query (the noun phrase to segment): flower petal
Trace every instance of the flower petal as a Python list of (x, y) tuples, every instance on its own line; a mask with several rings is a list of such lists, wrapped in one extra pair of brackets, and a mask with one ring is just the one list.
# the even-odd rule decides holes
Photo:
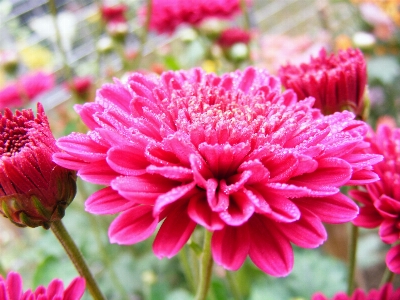
[(109, 237), (111, 243), (115, 243), (123, 245), (129, 245), (137, 243), (142, 241), (150, 237), (156, 228), (159, 221), (157, 217), (153, 217), (152, 211), (154, 207), (146, 205), (142, 205), (140, 206), (136, 206), (125, 211), (118, 216), (111, 224), (108, 231)]
[(85, 279), (80, 277), (77, 277), (71, 282), (65, 291), (63, 300), (72, 300), (81, 299), (85, 291), (85, 285), (86, 287)]
[(85, 202), (85, 211), (95, 214), (112, 214), (116, 213), (121, 212), (130, 208), (135, 204), (135, 202), (127, 200), (121, 196), (118, 192), (114, 190), (110, 187), (107, 187), (96, 192), (91, 195)]
[(205, 227), (208, 231), (218, 230), (223, 228), (225, 224), (224, 223), (219, 216), (218, 213), (212, 211), (208, 205), (206, 197), (204, 193), (199, 193), (191, 197), (188, 208), (188, 214), (193, 221)]
[(285, 276), (289, 274), (293, 267), (294, 256), (292, 247), (289, 241), (276, 227), (273, 221), (269, 221), (264, 217), (254, 215), (249, 221), (249, 229), (251, 242), (250, 243), (249, 255), (251, 259), (261, 270), (270, 275), (275, 276)]
[(396, 274), (400, 274), (400, 245), (396, 245), (389, 250), (386, 256), (386, 263), (390, 271)]
[(166, 257), (170, 258), (177, 254), (179, 251), (189, 239), (196, 226), (196, 223), (192, 221), (189, 217), (187, 213), (187, 207), (183, 206), (179, 206), (170, 212), (167, 217), (164, 221), (160, 228), (154, 241), (153, 248), (155, 255), (159, 258)]
[(246, 224), (240, 226), (227, 226), (223, 229), (214, 231), (212, 238), (212, 251), (213, 257), (216, 263), (220, 265), (229, 270), (236, 270), (240, 268), (248, 254), (250, 245), (250, 237), (248, 225)]

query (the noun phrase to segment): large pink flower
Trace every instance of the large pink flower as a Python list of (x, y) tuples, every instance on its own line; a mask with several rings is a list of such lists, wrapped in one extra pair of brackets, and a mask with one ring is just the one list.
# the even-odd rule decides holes
[(44, 92), (49, 90), (54, 87), (55, 83), (55, 79), (54, 75), (39, 71), (39, 72), (32, 73), (21, 76), (19, 79), (10, 83), (2, 89), (0, 91), (0, 109), (4, 109), (6, 107), (18, 107), (31, 101)]
[[(367, 293), (360, 289), (359, 288), (354, 291), (352, 295), (348, 296), (346, 293), (342, 292), (335, 294), (331, 300), (396, 300), (400, 299), (400, 289), (394, 290), (391, 283), (387, 283), (378, 290), (374, 289), (371, 290)], [(330, 300), (326, 296), (318, 292), (312, 296), (311, 300)]]
[[(365, 186), (365, 190), (361, 191), (351, 191), (350, 194), (353, 198), (361, 203), (360, 215), (354, 221), (355, 225), (367, 228), (379, 227), (379, 234), (383, 242), (390, 244), (397, 243), (400, 239), (400, 137), (400, 128), (393, 128), (385, 124), (379, 124), (376, 133), (371, 133), (367, 140), (371, 143), (371, 153), (378, 153), (384, 156), (384, 160), (374, 166), (374, 170), (379, 176), (381, 180)], [(390, 270), (400, 274), (400, 246), (395, 246), (389, 252), (386, 259), (386, 262)]]
[(35, 291), (29, 290), (23, 292), (23, 284), (21, 276), (15, 272), (10, 272), (5, 279), (0, 276), (0, 299), (3, 300), (70, 300), (79, 300), (83, 296), (85, 289), (85, 280), (79, 277), (75, 278), (65, 290), (62, 281), (58, 279), (52, 280), (47, 288), (43, 286), (39, 286)]
[(370, 170), (372, 164), (380, 160), (378, 155), (360, 154), (368, 144), (362, 141), (367, 128), (364, 122), (353, 120), (354, 114), (344, 112), (324, 117), (317, 108), (312, 110), (313, 98), (298, 102), (295, 94), (290, 90), (282, 94), (278, 79), (269, 75), (266, 71), (250, 68), (220, 76), (206, 73), (200, 69), (163, 73), (160, 77), (133, 73), (125, 83), (106, 84), (98, 92), (95, 102), (76, 106), (77, 111), (90, 130), (87, 134), (75, 133), (58, 140), (58, 146), (65, 151), (54, 155), (55, 162), (66, 167), (78, 170), (78, 175), (90, 182), (109, 186), (92, 195), (86, 202), (87, 211), (98, 214), (110, 214), (122, 212), (112, 224), (108, 232), (112, 243), (133, 244), (146, 239), (156, 231), (158, 222), (163, 221), (153, 244), (153, 250), (158, 257), (172, 257), (182, 248), (198, 224), (213, 232), (212, 250), (214, 261), (228, 269), (237, 270), (248, 255), (257, 266), (267, 273), (278, 276), (288, 275), (293, 265), (293, 253), (291, 243), (307, 248), (317, 247), (327, 238), (322, 222), (337, 223), (352, 220), (358, 213), (357, 205), (338, 191), (342, 185), (366, 183), (377, 180), (377, 175)]
[[(172, 33), (179, 25), (183, 24), (198, 25), (205, 19), (209, 17), (230, 18), (240, 12), (240, 0), (173, 0), (175, 1), (167, 0), (153, 0), (152, 5), (150, 23), (150, 29), (157, 31), (159, 33)], [(146, 14), (146, 10), (144, 7), (141, 12), (142, 16)]]
[(346, 109), (353, 112), (359, 117), (363, 117), (364, 107), (363, 96), (367, 81), (366, 63), (361, 51), (357, 49), (349, 49), (340, 51), (336, 56), (332, 54), (328, 56), (325, 49), (321, 49), (318, 57), (311, 57), (310, 63), (304, 63), (297, 66), (289, 64), (280, 68), (279, 73), (283, 85), (294, 90), (300, 99), (311, 96), (316, 99), (314, 107), (321, 109), (324, 114), (329, 114)]

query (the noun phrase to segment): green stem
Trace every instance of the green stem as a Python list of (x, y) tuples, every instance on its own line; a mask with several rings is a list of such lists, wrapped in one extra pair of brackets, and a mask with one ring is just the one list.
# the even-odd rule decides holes
[(197, 292), (194, 300), (205, 300), (207, 296), (208, 291), (210, 284), (212, 272), (213, 260), (211, 253), (211, 244), (212, 232), (205, 230), (204, 242), (203, 247), (203, 252), (201, 257), (200, 272), (200, 280)]
[(191, 289), (194, 291), (196, 290), (196, 287), (193, 274), (193, 271), (189, 262), (188, 253), (188, 252), (192, 250), (187, 246), (186, 246), (182, 248), (182, 249), (179, 253), (179, 257), (180, 261), (185, 277), (189, 284)]
[(87, 287), (94, 300), (104, 300), (106, 299), (102, 294), (95, 281), (80, 251), (67, 231), (63, 224), (61, 220), (52, 222), (50, 227), (54, 234), (57, 238), (65, 250), (71, 260), (75, 266), (78, 272), (81, 276), (85, 278)]
[(386, 268), (381, 281), (380, 286), (383, 286), (384, 284), (392, 282), (394, 278), (395, 274), (392, 272), (386, 267)]
[(248, 12), (248, 8), (246, 2), (246, 0), (240, 0), (240, 7), (243, 14), (244, 22), (243, 26), (245, 30), (249, 31), (251, 26), (250, 25), (250, 17)]
[(348, 282), (348, 288), (347, 292), (349, 296), (350, 295), (354, 292), (354, 283), (356, 264), (356, 255), (357, 251), (358, 235), (359, 231), (358, 227), (352, 224), (351, 225), (351, 233), (350, 250), (349, 261)]
[(138, 68), (142, 59), (144, 50), (144, 47), (147, 41), (150, 25), (152, 10), (152, 0), (147, 0), (146, 3), (147, 10), (146, 13), (146, 18), (144, 26), (144, 31), (141, 33), (140, 38), (140, 43), (137, 57), (135, 59), (134, 69)]
[(72, 71), (68, 63), (67, 56), (64, 48), (61, 41), (61, 36), (57, 20), (57, 10), (55, 0), (48, 0), (48, 3), (49, 9), (53, 19), (53, 24), (55, 32), (56, 44), (59, 50), (61, 57), (63, 65), (64, 76), (65, 76), (67, 81), (71, 80), (72, 78)]
[(241, 300), (242, 298), (238, 285), (236, 282), (235, 276), (233, 272), (227, 271), (226, 275), (227, 277), (228, 284), (234, 300)]

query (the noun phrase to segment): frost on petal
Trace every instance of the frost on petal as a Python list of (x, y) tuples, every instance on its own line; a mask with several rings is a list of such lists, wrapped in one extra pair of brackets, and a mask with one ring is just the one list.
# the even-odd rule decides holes
[(124, 175), (140, 175), (146, 173), (146, 168), (149, 164), (144, 156), (144, 149), (140, 147), (131, 145), (126, 145), (122, 147), (114, 147), (110, 149), (107, 153), (107, 163), (114, 171)]
[(244, 224), (241, 226), (225, 226), (223, 229), (214, 231), (212, 239), (212, 254), (215, 261), (218, 264), (229, 270), (236, 270), (240, 268), (248, 254), (250, 245), (250, 236), (249, 231), (248, 224)]
[(82, 168), (86, 165), (88, 164), (88, 163), (81, 160), (81, 159), (64, 152), (58, 152), (53, 154), (53, 161), (57, 164), (68, 169), (73, 170), (78, 170)]
[(150, 237), (155, 230), (158, 223), (158, 217), (153, 217), (152, 210), (152, 206), (145, 205), (141, 205), (128, 209), (122, 213), (111, 223), (108, 234), (109, 234), (110, 242), (119, 244), (128, 245), (134, 244), (142, 241)]
[(400, 274), (400, 245), (396, 245), (389, 250), (386, 257), (386, 263), (390, 271), (397, 274)]
[(119, 193), (120, 195), (129, 200), (137, 203), (148, 204), (153, 205), (158, 197), (161, 195), (163, 195), (175, 187), (176, 183), (163, 177), (156, 175), (145, 174), (138, 176), (121, 176), (117, 178), (111, 182), (111, 187)]
[(296, 177), (291, 179), (288, 183), (294, 184), (300, 186), (304, 186), (317, 192), (320, 191), (331, 191), (333, 194), (338, 192), (339, 190), (335, 187), (343, 185), (347, 183), (351, 177), (352, 173), (351, 166), (345, 161), (341, 159), (333, 158), (326, 158), (318, 161), (318, 168), (315, 172), (302, 175)]
[(96, 192), (91, 195), (85, 202), (85, 211), (95, 214), (112, 214), (124, 211), (130, 208), (135, 205), (135, 202), (127, 200), (121, 196), (118, 192), (114, 190), (110, 187), (107, 187)]
[(219, 213), (220, 218), (228, 225), (237, 226), (244, 224), (253, 214), (255, 210), (253, 203), (249, 200), (246, 194), (242, 192), (238, 192), (233, 194), (229, 195), (229, 205), (227, 209)]
[(203, 193), (197, 193), (191, 197), (188, 207), (188, 214), (193, 221), (203, 226), (210, 231), (222, 229), (226, 225), (220, 218), (218, 213), (211, 210), (207, 202), (206, 195)]
[(301, 215), (300, 219), (292, 223), (281, 223), (276, 225), (281, 230), (283, 234), (287, 236), (290, 241), (300, 247), (307, 248), (314, 248), (320, 246), (327, 238), (327, 234), (323, 225), (320, 219), (315, 215), (309, 211), (303, 208), (301, 211)]
[(191, 183), (173, 188), (169, 192), (165, 193), (157, 198), (157, 199), (154, 206), (154, 215), (157, 215), (168, 206), (173, 203), (183, 198), (190, 199), (191, 195), (196, 194), (195, 188), (195, 184), (196, 183), (192, 182)]
[(358, 208), (356, 204), (352, 200), (340, 193), (331, 196), (321, 197), (306, 197), (295, 199), (293, 199), (294, 203), (300, 207), (307, 208), (305, 209), (309, 210), (320, 218), (322, 222), (334, 224), (347, 222), (353, 220), (357, 216), (358, 212)]
[(96, 184), (110, 185), (111, 181), (119, 174), (112, 170), (105, 160), (93, 162), (90, 164), (88, 164), (81, 168), (77, 174), (84, 180)]
[(249, 255), (251, 259), (261, 270), (270, 275), (279, 277), (288, 275), (293, 267), (294, 256), (292, 247), (288, 239), (274, 226), (273, 222), (269, 221), (264, 217), (254, 216), (249, 220), (250, 244)]
[(196, 226), (196, 223), (192, 221), (189, 217), (187, 213), (187, 207), (182, 205), (174, 208), (168, 215), (161, 226), (154, 241), (153, 248), (155, 255), (159, 258), (166, 257), (170, 258), (177, 254), (179, 251), (189, 239)]

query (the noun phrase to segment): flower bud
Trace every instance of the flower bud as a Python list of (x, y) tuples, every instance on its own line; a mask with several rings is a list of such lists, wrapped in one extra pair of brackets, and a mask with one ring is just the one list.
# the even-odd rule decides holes
[(52, 161), (52, 155), (58, 150), (41, 103), (37, 107), (37, 114), (36, 118), (31, 108), (13, 113), (7, 107), (1, 116), (0, 128), (0, 213), (9, 218), (11, 222), (20, 227), (33, 227), (42, 226), (48, 230), (51, 222), (60, 220), (64, 215), (66, 207), (71, 203), (76, 193), (76, 176), (75, 172), (59, 166)]

